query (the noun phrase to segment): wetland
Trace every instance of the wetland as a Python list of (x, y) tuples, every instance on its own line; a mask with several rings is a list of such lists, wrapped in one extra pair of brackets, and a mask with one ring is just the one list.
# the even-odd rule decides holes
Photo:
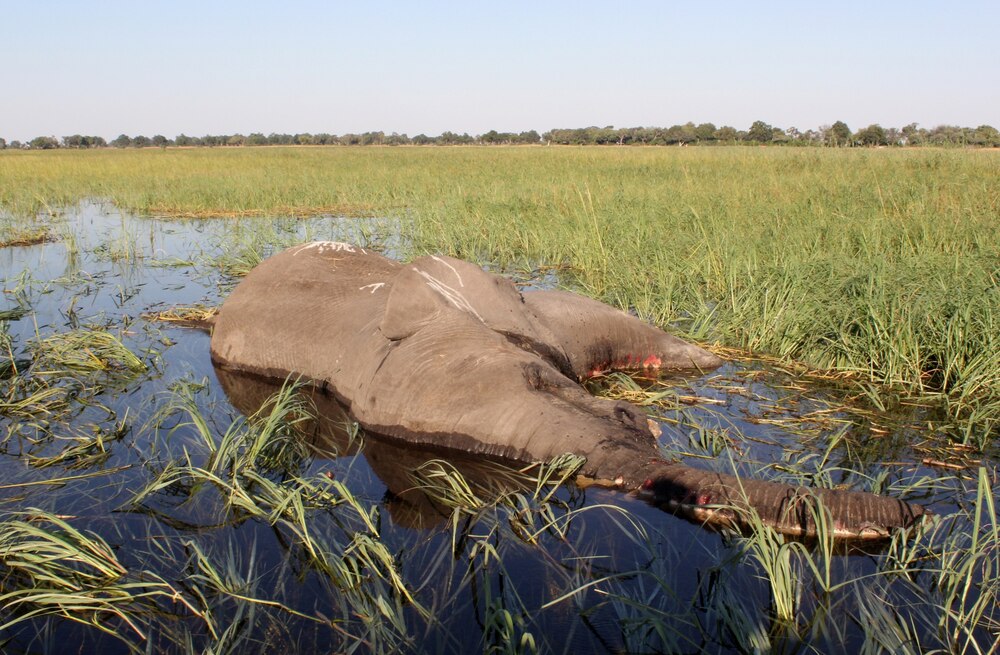
[[(1000, 266), (998, 159), (989, 153), (916, 152), (862, 153), (591, 151), (571, 149), (289, 149), (275, 150), (0, 153), (3, 376), (0, 385), (0, 647), (9, 652), (56, 652), (70, 639), (83, 652), (595, 652), (995, 652), (1000, 632), (1000, 534), (996, 514), (1000, 357), (996, 348)], [(572, 457), (518, 471), (440, 453), (403, 450), (361, 430), (321, 393), (218, 373), (208, 358), (208, 331), (163, 319), (200, 320), (255, 263), (284, 246), (319, 239), (352, 242), (403, 259), (430, 252), (464, 256), (530, 287), (568, 287), (605, 300), (712, 348), (729, 362), (707, 375), (649, 380), (614, 374), (590, 381), (591, 391), (641, 404), (659, 425), (664, 456), (743, 476), (886, 493), (931, 507), (935, 520), (878, 548), (844, 554), (828, 540), (803, 545), (762, 529), (750, 535), (712, 533), (623, 494), (571, 484)], [(17, 235), (44, 234), (33, 246)]]

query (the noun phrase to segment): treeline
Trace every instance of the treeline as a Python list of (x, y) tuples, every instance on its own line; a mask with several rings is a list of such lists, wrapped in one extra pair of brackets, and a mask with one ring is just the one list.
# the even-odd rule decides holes
[(757, 120), (745, 131), (729, 126), (717, 127), (711, 123), (675, 125), (667, 128), (653, 127), (617, 128), (613, 126), (555, 129), (540, 134), (534, 130), (516, 133), (491, 131), (475, 136), (447, 131), (437, 136), (374, 132), (338, 135), (324, 133), (207, 135), (196, 138), (182, 134), (170, 139), (158, 134), (151, 137), (121, 135), (109, 142), (98, 136), (71, 135), (58, 139), (53, 136), (39, 136), (25, 143), (0, 139), (0, 149), (106, 148), (255, 146), (286, 145), (400, 146), (405, 145), (511, 145), (534, 144), (591, 145), (703, 145), (726, 144), (849, 147), (874, 146), (913, 146), (1000, 147), (1000, 131), (988, 124), (974, 128), (944, 125), (926, 129), (912, 123), (901, 128), (884, 128), (876, 123), (853, 132), (843, 121), (802, 131), (794, 127), (783, 129)]

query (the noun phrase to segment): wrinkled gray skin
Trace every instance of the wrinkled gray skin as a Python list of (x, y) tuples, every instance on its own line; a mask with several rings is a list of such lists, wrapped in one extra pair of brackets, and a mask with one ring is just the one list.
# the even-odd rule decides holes
[[(451, 514), (450, 508), (439, 504), (422, 489), (426, 481), (413, 473), (429, 461), (446, 458), (449, 465), (459, 472), (478, 498), (493, 499), (512, 491), (531, 492), (534, 488), (533, 479), (528, 475), (519, 475), (485, 457), (454, 451), (424, 447), (367, 433), (360, 439), (349, 429), (352, 421), (338, 401), (315, 388), (306, 387), (299, 392), (306, 398), (310, 419), (296, 422), (297, 430), (316, 455), (323, 458), (334, 458), (358, 454), (362, 441), (364, 457), (373, 471), (388, 489), (383, 502), (395, 524), (407, 528), (426, 529), (448, 525)], [(215, 373), (231, 404), (248, 417), (270, 402), (282, 388), (282, 381), (262, 378), (217, 367)]]
[(577, 382), (600, 371), (630, 369), (713, 369), (722, 363), (717, 357), (599, 302), (562, 291), (519, 292), (509, 280), (482, 271), (478, 266), (448, 257), (425, 257), (405, 265), (349, 244), (316, 242), (282, 251), (256, 267), (226, 300), (215, 323), (211, 347), (213, 360), (222, 367), (278, 379), (298, 375), (331, 392), (366, 430), (417, 445), (451, 449), (511, 462), (540, 462), (570, 451), (588, 458), (581, 475), (633, 491), (655, 503), (703, 523), (744, 527), (750, 507), (782, 533), (804, 536), (814, 535), (818, 501), (831, 518), (835, 536), (846, 539), (880, 539), (893, 528), (909, 526), (924, 513), (922, 508), (893, 499), (862, 493), (798, 488), (713, 473), (661, 460), (644, 412), (627, 403), (593, 398)]

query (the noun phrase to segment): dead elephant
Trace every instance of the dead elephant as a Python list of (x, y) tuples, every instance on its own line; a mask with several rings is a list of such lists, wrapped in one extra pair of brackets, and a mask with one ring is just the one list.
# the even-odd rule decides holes
[(858, 492), (800, 488), (714, 473), (661, 459), (643, 411), (627, 403), (594, 398), (577, 382), (599, 371), (618, 369), (713, 369), (722, 363), (716, 356), (597, 301), (562, 291), (519, 292), (510, 281), (461, 260), (430, 255), (406, 265), (346, 243), (316, 242), (283, 251), (256, 267), (225, 302), (215, 323), (211, 346), (212, 359), (222, 367), (278, 379), (299, 375), (333, 394), (367, 430), (416, 445), (450, 449), (516, 463), (540, 462), (570, 451), (588, 458), (580, 474), (629, 490), (702, 523), (745, 527), (749, 511), (781, 532), (801, 537), (815, 534), (818, 511), (826, 511), (836, 537), (844, 539), (882, 539), (895, 528), (908, 527), (924, 514), (923, 508), (890, 498)]

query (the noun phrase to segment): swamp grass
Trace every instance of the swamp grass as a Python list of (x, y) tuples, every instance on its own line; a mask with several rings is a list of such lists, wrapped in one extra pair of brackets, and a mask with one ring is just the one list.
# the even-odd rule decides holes
[[(684, 336), (850, 374), (859, 381), (895, 388), (909, 398), (930, 398), (947, 415), (955, 440), (982, 448), (993, 442), (1000, 418), (1000, 155), (986, 151), (736, 148), (280, 148), (0, 152), (0, 202), (8, 232), (31, 228), (40, 213), (95, 197), (141, 215), (194, 216), (358, 215), (394, 217), (401, 239), (397, 255), (442, 252), (504, 267), (559, 266), (562, 280), (591, 295), (635, 312)], [(236, 273), (248, 271), (265, 252), (249, 242), (222, 263)], [(892, 394), (871, 394), (891, 403)], [(126, 257), (120, 246), (108, 253)]]
[[(90, 208), (61, 228), (75, 239), (11, 252), (5, 286), (10, 313), (0, 334), (7, 374), (0, 379), (0, 585), (0, 649), (55, 653), (68, 642), (87, 652), (838, 652), (995, 652), (1000, 634), (1000, 539), (996, 519), (996, 459), (970, 457), (957, 469), (921, 466), (922, 458), (947, 459), (921, 408), (898, 416), (867, 403), (856, 406), (823, 377), (745, 361), (693, 379), (643, 381), (617, 375), (594, 381), (595, 391), (643, 404), (661, 427), (663, 455), (717, 470), (811, 485), (880, 491), (934, 507), (939, 519), (876, 553), (846, 557), (821, 543), (806, 547), (782, 539), (763, 525), (752, 535), (711, 534), (620, 494), (563, 484), (576, 464), (570, 457), (530, 471), (494, 470), (485, 489), (469, 469), (435, 455), (412, 466), (399, 452), (380, 461), (399, 461), (409, 475), (394, 484), (376, 479), (377, 442), (348, 426), (361, 451), (317, 452), (301, 436), (315, 408), (287, 387), (256, 411), (228, 397), (211, 371), (206, 333), (172, 327), (148, 312), (169, 304), (182, 319), (193, 308), (217, 305), (242, 270), (227, 253), (265, 253), (301, 239), (363, 237), (385, 246), (364, 224), (331, 220), (331, 232), (308, 221), (157, 222)], [(420, 491), (435, 503), (434, 520), (417, 526), (399, 499), (400, 490)]]

